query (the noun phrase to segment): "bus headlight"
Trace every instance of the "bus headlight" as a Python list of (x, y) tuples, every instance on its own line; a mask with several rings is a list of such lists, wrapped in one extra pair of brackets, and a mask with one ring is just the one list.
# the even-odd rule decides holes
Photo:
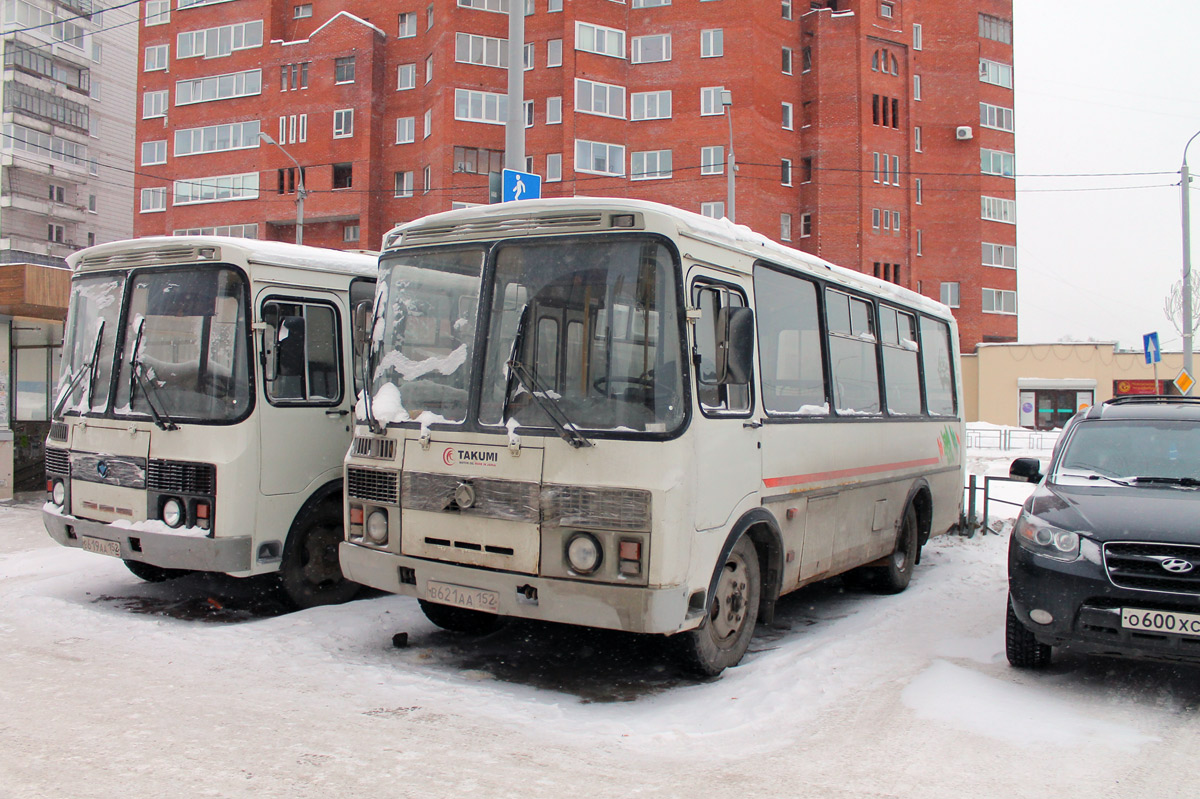
[(51, 496), (53, 503), (58, 506), (63, 507), (65, 503), (66, 495), (65, 483), (61, 480), (55, 480), (52, 487)]
[(579, 574), (586, 575), (595, 572), (602, 562), (602, 549), (597, 539), (589, 533), (577, 532), (568, 540), (566, 548), (566, 556), (568, 564), (572, 570)]
[(172, 528), (177, 528), (181, 526), (185, 519), (185, 513), (183, 505), (179, 499), (173, 498), (166, 499), (162, 506), (162, 519), (165, 524)]
[(366, 533), (371, 542), (377, 545), (381, 545), (386, 544), (388, 537), (388, 520), (386, 512), (382, 509), (371, 512), (366, 521)]

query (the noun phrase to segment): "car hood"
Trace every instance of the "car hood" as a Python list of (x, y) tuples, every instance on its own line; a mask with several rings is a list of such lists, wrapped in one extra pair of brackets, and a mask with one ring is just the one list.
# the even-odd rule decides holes
[(1200, 490), (1160, 486), (1129, 487), (1113, 485), (1079, 487), (1043, 484), (1037, 488), (1025, 505), (1029, 512), (1056, 527), (1076, 532), (1101, 542), (1146, 540), (1163, 542), (1200, 544)]

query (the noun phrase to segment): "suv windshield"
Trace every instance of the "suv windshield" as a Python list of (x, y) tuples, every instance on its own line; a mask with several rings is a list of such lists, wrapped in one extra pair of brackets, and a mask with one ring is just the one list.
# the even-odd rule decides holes
[(1200, 477), (1200, 426), (1193, 421), (1145, 420), (1095, 420), (1078, 422), (1071, 434), (1050, 481), (1057, 483), (1072, 479), (1101, 477), (1123, 481), (1135, 481), (1139, 478), (1165, 478), (1175, 481)]

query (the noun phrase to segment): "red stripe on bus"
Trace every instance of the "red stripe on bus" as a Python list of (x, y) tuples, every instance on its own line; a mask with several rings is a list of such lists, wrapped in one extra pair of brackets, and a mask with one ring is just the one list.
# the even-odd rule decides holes
[(832, 471), (772, 478), (764, 478), (765, 487), (772, 488), (809, 483), (848, 477), (853, 477), (914, 467), (935, 466), (941, 461), (938, 457), (888, 464), (884, 464)]

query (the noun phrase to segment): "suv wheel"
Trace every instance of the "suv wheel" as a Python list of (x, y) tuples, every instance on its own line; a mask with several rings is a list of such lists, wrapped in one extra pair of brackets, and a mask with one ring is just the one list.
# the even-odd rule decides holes
[(1015, 614), (1010, 600), (1007, 606), (1006, 629), (1006, 656), (1011, 665), (1018, 668), (1041, 669), (1049, 665), (1052, 651), (1051, 646), (1039, 642), (1031, 631), (1024, 626)]

